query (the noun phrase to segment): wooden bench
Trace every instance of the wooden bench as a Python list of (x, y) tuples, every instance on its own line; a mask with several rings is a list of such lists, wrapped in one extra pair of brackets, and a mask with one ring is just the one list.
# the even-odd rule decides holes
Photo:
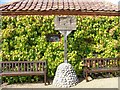
[(120, 71), (120, 58), (85, 58), (83, 61), (84, 68), (83, 71), (86, 81), (90, 81), (88, 79), (88, 74), (93, 73), (109, 72), (113, 72)]
[(46, 61), (3, 61), (1, 62), (0, 63), (0, 70), (1, 68), (0, 72), (0, 76), (23, 76), (38, 75), (43, 75), (44, 77), (44, 82), (46, 86), (46, 70), (47, 66), (46, 68), (47, 64), (46, 66)]

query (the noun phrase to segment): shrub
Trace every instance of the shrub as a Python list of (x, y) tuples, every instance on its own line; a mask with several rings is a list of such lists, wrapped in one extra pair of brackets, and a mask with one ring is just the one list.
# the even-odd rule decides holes
[[(57, 66), (64, 61), (64, 58), (63, 37), (61, 34), (62, 40), (61, 42), (47, 42), (46, 38), (46, 34), (60, 34), (59, 31), (54, 30), (54, 16), (21, 16), (11, 17), (5, 16), (3, 17), (2, 18), (2, 60), (5, 61), (22, 61), (26, 60), (31, 61), (43, 60), (47, 60), (48, 64), (48, 77), (53, 77), (55, 73)], [(118, 17), (104, 17), (102, 16), (98, 17), (94, 17), (88, 16), (90, 17), (84, 17), (76, 16), (77, 22), (77, 30), (72, 32), (68, 37), (68, 44), (67, 42), (68, 48), (68, 62), (72, 64), (78, 76), (82, 75), (81, 70), (82, 72), (82, 58), (87, 57), (85, 58), (94, 57), (93, 54), (97, 54), (99, 58), (100, 57), (116, 57), (120, 56), (120, 32), (119, 28)], [(32, 77), (26, 76), (28, 77), (7, 77), (2, 80), (9, 82), (10, 83), (21, 82), (25, 82), (30, 80), (35, 81), (41, 80), (36, 76), (37, 77)]]

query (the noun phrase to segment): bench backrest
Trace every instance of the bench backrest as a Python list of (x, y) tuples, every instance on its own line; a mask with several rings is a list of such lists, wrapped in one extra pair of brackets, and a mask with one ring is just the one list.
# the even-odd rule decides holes
[(83, 64), (84, 62), (84, 66), (86, 66), (90, 68), (109, 68), (120, 67), (120, 58), (85, 58)]
[(3, 72), (38, 72), (39, 71), (40, 72), (45, 70), (46, 66), (46, 61), (2, 61), (1, 63), (0, 61), (0, 66), (1, 70), (0, 71)]

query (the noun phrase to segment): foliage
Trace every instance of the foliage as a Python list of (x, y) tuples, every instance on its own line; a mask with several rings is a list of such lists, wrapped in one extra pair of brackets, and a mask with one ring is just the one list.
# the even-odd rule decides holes
[[(23, 61), (27, 60), (32, 61), (43, 60), (47, 60), (48, 64), (48, 75), (49, 77), (53, 77), (55, 73), (56, 69), (59, 64), (63, 62), (64, 58), (63, 37), (61, 34), (62, 39), (61, 42), (47, 42), (46, 39), (46, 35), (49, 34), (60, 34), (59, 31), (54, 30), (54, 16), (23, 16), (9, 17), (5, 16), (3, 17), (2, 18), (2, 60), (5, 61)], [(97, 17), (90, 17), (92, 16), (87, 17), (83, 16), (84, 17), (76, 16), (77, 20), (77, 30), (72, 32), (68, 37), (68, 62), (72, 64), (77, 74), (78, 75), (82, 75), (81, 70), (82, 72), (82, 58), (88, 57), (94, 57), (94, 54), (97, 54), (99, 58), (100, 57), (120, 57), (120, 32), (119, 28), (118, 17), (107, 17), (103, 16)], [(40, 80), (39, 79), (36, 75), (36, 77), (8, 77), (4, 78), (4, 81), (8, 81), (9, 83), (22, 82), (30, 81), (32, 78), (32, 82)]]

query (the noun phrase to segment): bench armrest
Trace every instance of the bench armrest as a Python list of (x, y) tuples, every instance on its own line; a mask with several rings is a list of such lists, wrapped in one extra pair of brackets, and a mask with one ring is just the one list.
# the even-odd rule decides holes
[(90, 67), (89, 67), (85, 65), (83, 67), (83, 71), (90, 70)]

